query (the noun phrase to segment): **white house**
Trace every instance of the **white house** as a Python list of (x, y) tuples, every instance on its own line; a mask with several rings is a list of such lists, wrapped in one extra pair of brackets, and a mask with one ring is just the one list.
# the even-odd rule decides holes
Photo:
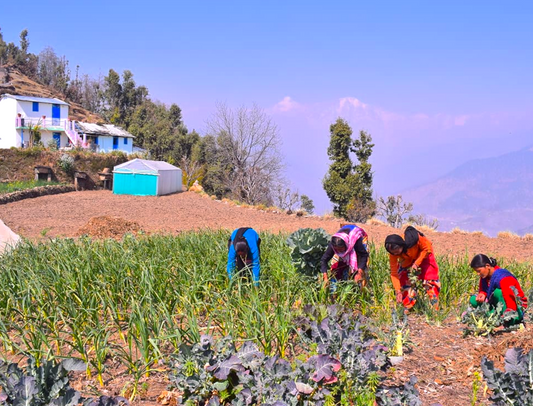
[(33, 127), (37, 127), (41, 135), (41, 143), (47, 145), (52, 139), (56, 142), (58, 148), (77, 146), (84, 148), (92, 148), (99, 151), (106, 152), (116, 150), (132, 153), (134, 136), (114, 125), (100, 125), (89, 123), (81, 123), (69, 120), (69, 104), (61, 100), (53, 98), (45, 98), (5, 94), (0, 97), (0, 148), (27, 147), (30, 140), (30, 131)]
[(69, 111), (69, 104), (61, 100), (52, 98), (43, 98), (27, 96), (20, 96), (5, 94), (0, 98), (0, 148), (23, 147), (28, 145), (30, 138), (30, 127), (38, 126), (41, 134), (41, 142), (46, 145), (52, 139), (56, 141), (60, 147), (67, 146), (69, 139), (69, 135), (67, 132), (69, 125), (68, 115)]
[(81, 137), (87, 140), (88, 145), (93, 149), (100, 152), (108, 152), (116, 150), (122, 151), (131, 154), (133, 151), (133, 142), (134, 136), (121, 128), (110, 124), (101, 124), (77, 122), (75, 124), (75, 128)]

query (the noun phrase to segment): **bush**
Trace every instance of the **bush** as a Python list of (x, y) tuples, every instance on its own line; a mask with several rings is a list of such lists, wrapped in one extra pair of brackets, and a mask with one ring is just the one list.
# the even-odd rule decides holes
[(58, 165), (67, 175), (72, 176), (74, 175), (75, 169), (75, 162), (74, 158), (70, 155), (66, 154), (62, 154), (58, 161)]

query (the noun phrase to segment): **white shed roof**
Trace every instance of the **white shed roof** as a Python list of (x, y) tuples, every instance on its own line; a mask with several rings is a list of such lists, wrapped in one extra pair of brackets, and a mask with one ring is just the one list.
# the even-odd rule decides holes
[(59, 99), (53, 98), (45, 98), (29, 96), (14, 95), (8, 94), (4, 94), (2, 97), (10, 98), (21, 101), (36, 102), (48, 103), (52, 104), (69, 105), (69, 103), (67, 103)]
[(114, 172), (121, 172), (144, 173), (152, 173), (156, 174), (161, 171), (180, 170), (180, 169), (166, 162), (161, 161), (147, 160), (139, 159), (137, 158), (114, 167)]
[(120, 127), (110, 124), (101, 124), (91, 123), (77, 122), (76, 124), (79, 129), (83, 132), (88, 135), (105, 136), (116, 136), (130, 138), (135, 138), (134, 136), (125, 130)]

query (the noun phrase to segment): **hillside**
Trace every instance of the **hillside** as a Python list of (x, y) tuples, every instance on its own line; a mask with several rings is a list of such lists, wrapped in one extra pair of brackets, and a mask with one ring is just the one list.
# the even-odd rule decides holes
[[(244, 226), (251, 226), (259, 231), (284, 232), (291, 232), (304, 227), (323, 228), (330, 234), (338, 230), (340, 224), (338, 219), (326, 219), (318, 217), (303, 217), (234, 206), (228, 202), (216, 201), (192, 192), (179, 193), (160, 197), (115, 195), (111, 191), (99, 190), (68, 193), (60, 195), (46, 196), (0, 205), (0, 218), (17, 233), (28, 238), (41, 238), (41, 232), (47, 229), (47, 237), (74, 237), (95, 217), (105, 216), (116, 217), (138, 224), (142, 230), (148, 233), (158, 232), (175, 234), (185, 230), (210, 229), (232, 229)], [(433, 242), (437, 254), (455, 255), (461, 257), (481, 252), (511, 260), (533, 260), (533, 241), (507, 238), (491, 238), (481, 235), (429, 232), (429, 237)], [(363, 225), (371, 240), (377, 245), (381, 245), (388, 234), (397, 233), (399, 230), (383, 225)], [(77, 208), (70, 211), (66, 208)]]
[(441, 230), (449, 230), (455, 227), (470, 231), (479, 230), (494, 236), (499, 231), (507, 230), (522, 234), (528, 233), (533, 230), (533, 175), (533, 146), (524, 149), (492, 158), (473, 160), (461, 165), (445, 176), (433, 182), (406, 191), (402, 194), (405, 200), (413, 202), (417, 211), (439, 219)]
[(104, 122), (101, 117), (85, 109), (78, 104), (70, 102), (64, 95), (38, 83), (24, 75), (18, 70), (12, 66), (2, 66), (0, 69), (0, 95), (7, 93), (17, 95), (51, 98), (57, 98), (65, 101), (70, 104), (69, 113), (69, 118), (73, 120), (85, 122)]

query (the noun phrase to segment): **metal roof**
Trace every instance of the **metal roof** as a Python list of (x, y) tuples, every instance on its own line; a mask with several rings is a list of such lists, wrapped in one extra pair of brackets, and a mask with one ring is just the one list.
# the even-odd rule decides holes
[(114, 172), (124, 172), (147, 173), (152, 173), (156, 174), (160, 171), (175, 170), (181, 170), (175, 166), (163, 161), (145, 160), (137, 158), (114, 167)]
[(101, 136), (116, 136), (128, 138), (135, 138), (132, 134), (117, 126), (110, 124), (101, 124), (91, 123), (77, 122), (76, 125), (81, 131), (88, 135)]
[(45, 98), (29, 96), (13, 95), (9, 94), (5, 94), (1, 97), (5, 97), (15, 99), (21, 101), (36, 102), (65, 105), (69, 106), (69, 103), (67, 103), (59, 99), (53, 98)]

